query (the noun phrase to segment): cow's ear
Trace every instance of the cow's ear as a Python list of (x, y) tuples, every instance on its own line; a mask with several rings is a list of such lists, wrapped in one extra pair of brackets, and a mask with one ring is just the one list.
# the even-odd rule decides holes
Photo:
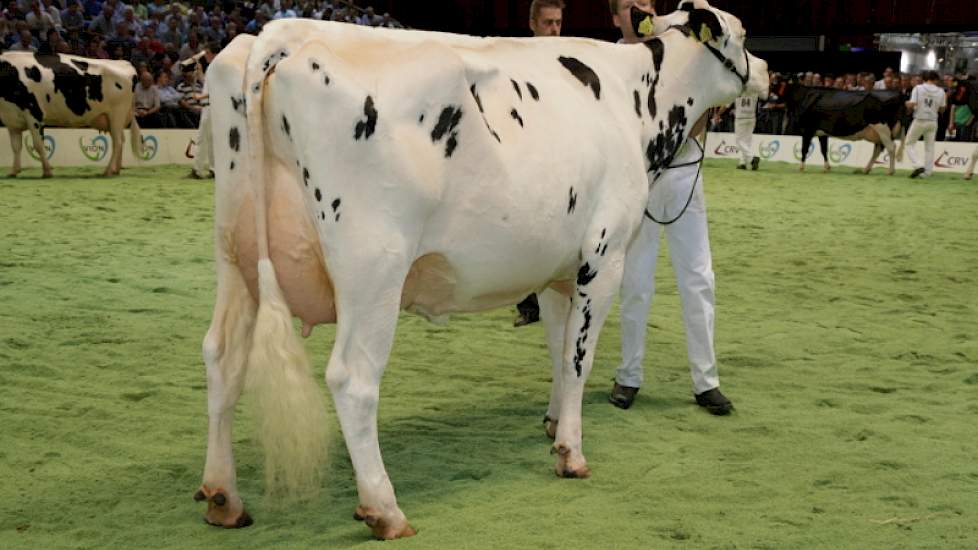
[(723, 36), (723, 29), (719, 19), (713, 11), (705, 9), (694, 9), (690, 12), (688, 25), (695, 36), (702, 42), (708, 42), (719, 39)]

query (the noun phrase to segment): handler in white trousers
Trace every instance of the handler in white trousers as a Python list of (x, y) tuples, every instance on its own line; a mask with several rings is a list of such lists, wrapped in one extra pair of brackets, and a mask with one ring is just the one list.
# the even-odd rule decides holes
[[(925, 83), (915, 86), (911, 94), (911, 98), (907, 103), (907, 108), (913, 111), (913, 119), (904, 142), (907, 146), (907, 152), (910, 159), (915, 168), (911, 174), (910, 178), (928, 177), (933, 173), (934, 167), (935, 145), (939, 116), (946, 109), (946, 98), (945, 91), (937, 85), (940, 76), (934, 71), (925, 71), (924, 76)], [(925, 144), (924, 162), (920, 163), (916, 154), (916, 142), (923, 137)], [(898, 160), (903, 154), (897, 154)]]
[(200, 179), (205, 179), (213, 177), (213, 165), (214, 161), (212, 128), (209, 105), (209, 97), (205, 83), (202, 94), (197, 97), (204, 105), (201, 113), (196, 140), (196, 149), (193, 166), (193, 176)]
[(967, 180), (971, 180), (973, 176), (975, 169), (977, 163), (978, 165), (978, 148), (977, 146), (972, 154), (971, 159), (965, 174), (964, 179)]
[(752, 170), (757, 170), (760, 158), (752, 155), (752, 139), (756, 124), (757, 103), (758, 97), (753, 95), (744, 95), (736, 98), (734, 113), (736, 142), (740, 156), (740, 161), (736, 168), (746, 170), (748, 163)]
[[(661, 232), (664, 228), (681, 298), (695, 402), (715, 415), (728, 415), (734, 405), (720, 392), (714, 345), (714, 320), (715, 288), (708, 234), (702, 175), (699, 169), (704, 147), (690, 137), (671, 163), (675, 168), (667, 169), (652, 186), (647, 209), (638, 233), (627, 251), (621, 290), (622, 363), (617, 370), (609, 401), (618, 408), (626, 409), (630, 407), (644, 379), (643, 361), (645, 352), (646, 324), (655, 288), (654, 278)], [(642, 40), (639, 30), (642, 25), (650, 27), (639, 12), (655, 14), (650, 0), (609, 0), (614, 25), (620, 29), (625, 43), (634, 43)], [(705, 126), (708, 115), (704, 115), (694, 126), (689, 136), (699, 135)], [(662, 222), (669, 222), (678, 215), (674, 222), (662, 225), (648, 218), (649, 214)]]

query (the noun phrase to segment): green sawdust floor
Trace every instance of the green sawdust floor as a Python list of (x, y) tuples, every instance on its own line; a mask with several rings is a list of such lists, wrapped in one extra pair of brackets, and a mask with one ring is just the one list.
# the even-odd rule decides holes
[[(793, 166), (766, 163), (760, 172), (734, 171), (732, 161), (709, 161), (705, 172), (718, 291), (717, 347), (723, 389), (737, 404), (733, 417), (713, 418), (692, 404), (677, 293), (668, 260), (661, 264), (651, 324), (647, 382), (631, 411), (620, 411), (605, 402), (620, 343), (616, 310), (606, 325), (584, 400), (585, 451), (594, 475), (587, 481), (556, 479), (540, 421), (549, 395), (549, 365), (541, 325), (513, 330), (511, 309), (458, 317), (444, 327), (404, 314), (384, 384), (380, 412), (381, 447), (402, 508), (420, 534), (395, 545), (407, 548), (978, 548), (978, 185), (942, 174), (929, 180), (796, 172)], [(190, 500), (200, 481), (206, 441), (205, 375), (199, 351), (213, 305), (211, 183), (182, 179), (185, 167), (126, 170), (124, 177), (106, 181), (93, 172), (58, 168), (55, 180), (39, 180), (35, 169), (16, 180), (0, 180), (0, 548), (328, 548), (372, 544), (366, 527), (350, 519), (357, 500), (350, 466), (335, 420), (330, 476), (316, 501), (282, 508), (265, 499), (247, 399), (241, 407), (235, 438), (241, 491), (257, 524), (239, 532), (210, 528), (201, 523), (202, 506)], [(321, 385), (334, 328), (320, 326), (308, 343)]]

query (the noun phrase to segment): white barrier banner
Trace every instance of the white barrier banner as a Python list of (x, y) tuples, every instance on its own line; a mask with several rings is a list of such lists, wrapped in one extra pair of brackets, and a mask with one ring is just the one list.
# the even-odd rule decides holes
[[(752, 141), (753, 155), (769, 161), (781, 161), (800, 165), (801, 155), (801, 137), (789, 135), (773, 135), (755, 134)], [(828, 146), (830, 165), (864, 168), (870, 159), (874, 148), (873, 144), (866, 141), (854, 142), (830, 138)], [(935, 144), (935, 171), (956, 172), (964, 173), (972, 155), (978, 147), (978, 143), (939, 142)], [(707, 158), (739, 159), (739, 154), (735, 133), (710, 132), (708, 136), (707, 145)], [(821, 170), (823, 162), (817, 138), (812, 141), (806, 161), (809, 170)], [(886, 169), (889, 165), (889, 154), (882, 151), (873, 167)], [(905, 151), (903, 160), (896, 163), (896, 168), (910, 170), (914, 169)], [(923, 141), (919, 141), (916, 146), (916, 156), (922, 161), (924, 153)]]
[[(104, 167), (109, 161), (112, 145), (110, 136), (94, 130), (84, 129), (45, 129), (44, 149), (52, 166), (55, 170), (59, 167), (92, 166)], [(192, 164), (197, 130), (157, 129), (141, 129), (144, 152), (138, 161), (132, 152), (130, 131), (126, 129), (123, 156), (123, 167), (129, 167), (174, 164)], [(32, 145), (32, 139), (29, 132), (22, 132), (23, 144), (21, 162), (23, 168), (40, 167), (41, 163)], [(10, 143), (9, 132), (0, 130), (0, 164), (6, 173), (13, 164), (13, 155)]]

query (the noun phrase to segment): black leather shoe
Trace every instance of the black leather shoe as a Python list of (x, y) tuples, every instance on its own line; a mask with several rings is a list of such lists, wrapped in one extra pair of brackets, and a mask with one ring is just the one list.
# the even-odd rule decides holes
[(759, 162), (760, 162), (760, 158), (756, 156), (754, 156), (751, 161), (751, 170), (754, 171), (758, 170)]
[(736, 167), (736, 169), (741, 170), (745, 170), (747, 169), (745, 164), (738, 164)]
[(640, 388), (634, 387), (623, 386), (615, 382), (610, 396), (609, 397), (609, 402), (615, 406), (622, 409), (628, 409), (632, 404)]
[(925, 173), (925, 169), (923, 168), (917, 168), (911, 173), (910, 178), (914, 179), (918, 178)]
[(715, 388), (694, 396), (697, 404), (698, 405), (707, 409), (711, 414), (719, 416), (728, 415), (733, 409), (733, 403), (723, 395), (718, 388)]

